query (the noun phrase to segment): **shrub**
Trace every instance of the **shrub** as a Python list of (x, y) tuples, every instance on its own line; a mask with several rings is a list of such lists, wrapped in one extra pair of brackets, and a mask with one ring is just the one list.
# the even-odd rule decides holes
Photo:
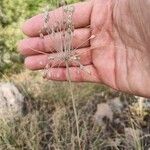
[[(5, 73), (19, 72), (22, 67), (22, 57), (18, 54), (16, 49), (17, 49), (16, 43), (22, 38), (23, 38), (23, 35), (20, 30), (20, 27), (24, 20), (40, 12), (42, 12), (42, 9), (46, 6), (44, 5), (48, 5), (51, 7), (58, 5), (56, 4), (61, 0), (20, 0), (0, 0), (0, 47), (0, 73), (4, 74)], [(69, 0), (66, 2), (71, 3), (75, 2), (78, 0)]]

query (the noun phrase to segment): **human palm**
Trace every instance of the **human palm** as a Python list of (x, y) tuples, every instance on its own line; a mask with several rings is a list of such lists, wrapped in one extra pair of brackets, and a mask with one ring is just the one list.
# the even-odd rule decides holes
[[(75, 64), (71, 62), (69, 70), (70, 72), (72, 81), (80, 82), (84, 81), (89, 82), (96, 82), (104, 84), (109, 86), (115, 89), (126, 92), (149, 97), (150, 90), (149, 89), (150, 81), (149, 77), (150, 73), (148, 67), (150, 64), (150, 62), (145, 53), (131, 48), (126, 48), (119, 36), (114, 26), (112, 17), (113, 13), (112, 2), (111, 0), (92, 0), (87, 2), (79, 3), (75, 4), (75, 10), (73, 20), (75, 28), (72, 46), (76, 49), (76, 53), (80, 56), (80, 62), (84, 65), (84, 69), (82, 70)], [(52, 56), (57, 54), (52, 50), (55, 49), (55, 42), (59, 43), (59, 40), (54, 41), (50, 39), (47, 35), (44, 35), (44, 39), (39, 38), (39, 32), (42, 27), (43, 23), (43, 17), (41, 14), (32, 18), (26, 22), (23, 26), (23, 32), (30, 37), (25, 39), (20, 42), (19, 47), (21, 54), (27, 56), (25, 60), (26, 67), (33, 70), (43, 69), (48, 62), (49, 61), (47, 55), (39, 54), (38, 51), (45, 52)], [(67, 70), (62, 62), (59, 69), (56, 61), (56, 65), (50, 69), (52, 75), (46, 77), (49, 79), (63, 81), (67, 80)], [(53, 21), (49, 20), (49, 25), (51, 25), (58, 20), (62, 20), (62, 13), (61, 9), (58, 9), (49, 13)], [(37, 51), (34, 51), (29, 48), (29, 44), (32, 49), (36, 49)], [(89, 73), (91, 74), (87, 73), (87, 69)]]

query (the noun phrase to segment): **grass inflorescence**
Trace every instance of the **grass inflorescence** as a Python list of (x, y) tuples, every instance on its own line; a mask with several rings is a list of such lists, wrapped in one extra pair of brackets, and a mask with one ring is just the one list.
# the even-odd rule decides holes
[[(79, 127), (78, 114), (76, 108), (75, 97), (73, 92), (74, 90), (72, 85), (71, 76), (69, 69), (69, 65), (75, 63), (73, 64), (77, 64), (79, 67), (79, 68), (78, 72), (83, 71), (90, 75), (90, 72), (84, 69), (84, 65), (80, 62), (80, 58), (79, 54), (76, 53), (76, 50), (85, 43), (88, 41), (85, 41), (79, 45), (75, 48), (73, 48), (72, 43), (73, 43), (74, 31), (73, 16), (75, 9), (73, 5), (65, 5), (68, 4), (64, 1), (59, 2), (59, 6), (61, 6), (62, 12), (62, 20), (56, 21), (51, 25), (49, 25), (49, 21), (50, 22), (54, 19), (50, 15), (48, 7), (47, 8), (43, 15), (43, 21), (44, 23), (42, 29), (41, 29), (39, 34), (42, 39), (45, 39), (44, 34), (48, 35), (51, 41), (52, 40), (54, 43), (54, 49), (50, 50), (50, 52), (56, 51), (54, 52), (58, 55), (52, 56), (49, 55), (49, 54), (35, 50), (36, 49), (30, 48), (30, 49), (37, 52), (42, 54), (47, 55), (48, 59), (48, 63), (46, 65), (44, 69), (44, 73), (43, 77), (45, 78), (49, 76), (50, 78), (51, 76), (51, 69), (54, 67), (60, 67), (62, 63), (64, 63), (67, 70), (66, 75), (67, 73), (67, 78), (69, 85), (70, 94), (72, 102), (74, 113), (75, 118), (76, 122), (77, 138), (79, 147), (79, 149), (81, 144), (80, 141), (80, 134)], [(94, 37), (91, 37), (87, 40), (89, 40)], [(59, 34), (59, 41), (58, 38), (58, 32)], [(54, 16), (53, 16), (54, 18), (56, 17)], [(57, 42), (58, 40), (59, 42), (59, 43)], [(58, 64), (57, 66), (55, 65)]]
[[(73, 91), (74, 90), (72, 84), (71, 79), (71, 75), (69, 69), (69, 63), (71, 62), (76, 63), (80, 65), (80, 69), (82, 68), (83, 70), (83, 66), (80, 62), (80, 56), (79, 56), (75, 53), (75, 49), (73, 49), (72, 45), (74, 30), (73, 20), (74, 6), (70, 5), (66, 6), (66, 2), (62, 2), (58, 5), (62, 5), (62, 12), (63, 16), (62, 20), (59, 21), (54, 23), (52, 26), (49, 26), (49, 22), (51, 18), (50, 17), (48, 8), (47, 10), (44, 14), (43, 19), (44, 19), (44, 23), (43, 27), (40, 32), (40, 37), (43, 38), (44, 38), (43, 32), (44, 33), (45, 33), (54, 41), (55, 45), (55, 50), (57, 54), (55, 57), (48, 56), (48, 59), (51, 63), (52, 61), (54, 62), (53, 64), (47, 63), (44, 70), (44, 77), (50, 76), (51, 74), (51, 68), (55, 66), (55, 63), (59, 62), (61, 63), (56, 67), (59, 67), (61, 64), (62, 63), (65, 63), (66, 66), (68, 79), (70, 92), (72, 102), (74, 113), (76, 124), (77, 135), (77, 139), (79, 147), (80, 149), (80, 133), (79, 129), (78, 112), (77, 114), (75, 99)], [(59, 38), (60, 43), (57, 43), (58, 39), (56, 39), (56, 33), (60, 33)]]

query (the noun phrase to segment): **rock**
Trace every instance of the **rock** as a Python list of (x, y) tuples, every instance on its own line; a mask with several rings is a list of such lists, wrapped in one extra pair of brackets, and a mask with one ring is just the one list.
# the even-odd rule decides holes
[(141, 142), (140, 141), (140, 136), (142, 135), (142, 131), (138, 129), (129, 128), (125, 128), (124, 130), (125, 132), (126, 144), (128, 147), (129, 148), (133, 148), (134, 149), (135, 148), (136, 150), (137, 143)]
[(97, 105), (97, 110), (94, 116), (94, 118), (95, 122), (99, 124), (101, 126), (107, 125), (105, 124), (108, 122), (112, 122), (113, 118), (113, 113), (110, 106), (106, 103), (102, 103)]
[(109, 139), (108, 142), (109, 146), (113, 149), (114, 149), (120, 145), (122, 141), (120, 138), (116, 138), (113, 140), (114, 139)]
[(138, 97), (138, 99), (136, 100), (138, 100), (137, 104), (140, 109), (145, 110), (150, 110), (150, 100), (142, 97)]
[(121, 113), (121, 112), (123, 108), (123, 103), (121, 102), (119, 97), (112, 99), (108, 101), (108, 103), (113, 111), (113, 112), (117, 113)]
[(140, 116), (145, 116), (145, 114), (150, 112), (150, 100), (142, 97), (136, 97), (137, 101), (136, 99), (135, 103), (132, 104), (132, 108), (136, 113), (137, 114)]
[(0, 83), (0, 119), (14, 119), (14, 118), (22, 115), (23, 105), (24, 101), (24, 97), (19, 91), (15, 85), (11, 83)]

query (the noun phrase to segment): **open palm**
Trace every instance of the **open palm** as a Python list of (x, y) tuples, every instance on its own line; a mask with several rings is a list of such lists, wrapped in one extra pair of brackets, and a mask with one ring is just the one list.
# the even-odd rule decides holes
[[(76, 51), (77, 54), (80, 55), (80, 59), (81, 63), (85, 66), (84, 69), (79, 71), (79, 66), (73, 63), (70, 64), (70, 69), (71, 77), (72, 81), (80, 82), (84, 81), (91, 82), (96, 82), (100, 83), (105, 84), (115, 89), (126, 92), (144, 96), (150, 96), (150, 88), (146, 88), (150, 86), (150, 81), (149, 77), (150, 73), (149, 69), (147, 68), (150, 64), (150, 60), (140, 51), (125, 47), (113, 25), (112, 13), (113, 15), (112, 0), (92, 0), (87, 2), (79, 3), (75, 4), (75, 10), (73, 20), (75, 28), (73, 42), (73, 48), (79, 47)], [(39, 32), (43, 25), (43, 15), (41, 14), (30, 19), (24, 23), (23, 27), (23, 31), (29, 38), (22, 40), (19, 45), (20, 53), (26, 56), (25, 63), (28, 69), (34, 70), (43, 69), (49, 60), (47, 56), (34, 51), (29, 48), (29, 46), (38, 51), (49, 53), (49, 55), (56, 55), (56, 53), (52, 52), (55, 47), (55, 42), (59, 43), (59, 38), (57, 42), (49, 39), (47, 35), (44, 35), (44, 39), (39, 38)], [(56, 61), (56, 67), (51, 68), (51, 75), (46, 77), (49, 79), (63, 81), (67, 80), (67, 72), (65, 67), (63, 63), (58, 69)], [(60, 8), (49, 13), (53, 21), (48, 22), (50, 25), (62, 19), (62, 12)], [(90, 75), (85, 71), (83, 70), (88, 70), (90, 73)]]

